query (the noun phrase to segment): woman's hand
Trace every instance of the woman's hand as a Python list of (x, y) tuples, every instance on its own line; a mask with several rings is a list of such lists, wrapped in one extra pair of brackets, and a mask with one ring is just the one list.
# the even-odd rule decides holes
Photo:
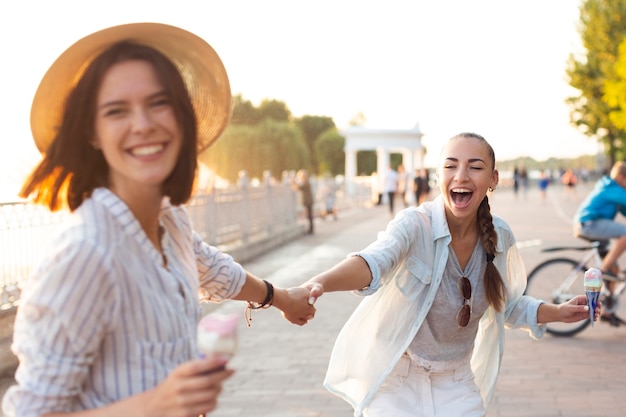
[[(561, 322), (568, 323), (584, 320), (589, 318), (589, 309), (587, 305), (587, 300), (585, 295), (578, 295), (570, 300), (559, 305), (558, 309)], [(601, 309), (601, 303), (598, 299), (598, 303), (594, 315), (594, 321), (597, 321), (599, 317)]]
[(275, 300), (274, 305), (281, 310), (284, 318), (293, 323), (301, 326), (308, 323), (309, 320), (313, 319), (316, 311), (315, 307), (309, 301), (309, 292), (306, 288), (300, 287), (292, 287), (292, 288), (281, 290), (275, 289)]
[[(584, 320), (589, 318), (589, 309), (587, 305), (586, 295), (578, 295), (570, 300), (560, 304), (550, 304), (546, 303), (540, 304), (537, 314), (537, 323), (559, 322), (570, 323)], [(599, 300), (594, 315), (594, 321), (597, 321), (599, 317), (601, 309), (601, 304)]]
[(308, 290), (309, 294), (309, 298), (308, 300), (309, 304), (314, 305), (317, 300), (317, 299), (323, 295), (324, 291), (323, 287), (320, 283), (312, 281), (310, 281), (306, 283), (301, 286), (305, 288)]
[(226, 358), (214, 356), (209, 358), (186, 362), (174, 369), (168, 377), (155, 388), (143, 394), (142, 402), (145, 406), (145, 415), (155, 417), (183, 417), (196, 416), (208, 413), (216, 409), (218, 398), (222, 390), (222, 385), (225, 380), (233, 375), (234, 370), (224, 368), (227, 362)]

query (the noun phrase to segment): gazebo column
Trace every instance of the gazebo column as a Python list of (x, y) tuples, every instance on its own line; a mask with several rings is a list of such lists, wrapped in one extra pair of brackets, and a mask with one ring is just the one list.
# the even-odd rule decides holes
[(387, 170), (390, 165), (390, 155), (387, 148), (380, 146), (376, 148), (377, 162), (377, 170), (379, 185), (379, 189), (382, 194), (382, 204), (388, 203), (388, 197), (385, 192), (385, 183)]
[(345, 149), (345, 158), (346, 192), (348, 196), (355, 196), (356, 187), (354, 183), (357, 172), (357, 149)]
[(406, 177), (406, 183), (405, 198), (408, 204), (415, 204), (415, 195), (413, 191), (413, 187), (415, 174), (415, 167), (414, 154), (409, 150), (405, 150), (403, 153), (403, 164), (405, 169)]
[(422, 148), (414, 151), (414, 156), (416, 163), (416, 168), (422, 170), (420, 169), (425, 168), (424, 160), (425, 158), (425, 154)]

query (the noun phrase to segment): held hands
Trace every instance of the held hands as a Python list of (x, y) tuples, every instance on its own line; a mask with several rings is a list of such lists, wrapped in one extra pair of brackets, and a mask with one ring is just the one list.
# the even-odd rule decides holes
[(299, 287), (294, 287), (286, 290), (290, 295), (290, 299), (294, 301), (295, 309), (289, 312), (283, 308), (283, 315), (286, 319), (295, 324), (302, 325), (307, 324), (309, 320), (313, 319), (316, 310), (314, 305), (317, 300), (323, 293), (323, 287), (317, 283), (312, 283), (308, 282)]
[(308, 323), (308, 321), (314, 318), (316, 310), (312, 303), (309, 302), (310, 295), (308, 290), (303, 287), (294, 287), (284, 290), (280, 290), (281, 295), (277, 294), (281, 298), (280, 305), (277, 304), (278, 298), (275, 303), (275, 304), (282, 312), (283, 317), (292, 323), (296, 324), (301, 326)]
[(154, 389), (146, 392), (142, 402), (146, 407), (146, 414), (155, 417), (182, 417), (195, 416), (211, 412), (216, 408), (219, 394), (221, 393), (223, 382), (234, 374), (234, 370), (224, 368), (227, 362), (225, 358), (215, 356), (208, 358), (186, 362), (174, 369), (166, 379)]
[(309, 304), (314, 305), (317, 300), (324, 292), (322, 285), (316, 282), (311, 282), (311, 281), (302, 285), (302, 287), (307, 289), (309, 293), (309, 298), (308, 300)]

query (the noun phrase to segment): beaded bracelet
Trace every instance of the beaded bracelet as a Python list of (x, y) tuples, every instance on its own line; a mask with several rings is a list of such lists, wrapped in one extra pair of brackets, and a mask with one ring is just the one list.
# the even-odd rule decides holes
[(252, 310), (266, 309), (272, 306), (274, 294), (274, 288), (272, 284), (266, 280), (263, 280), (267, 289), (267, 294), (265, 298), (262, 303), (258, 303), (253, 301), (248, 301), (244, 311), (244, 316), (246, 320), (247, 326), (250, 327), (252, 319)]

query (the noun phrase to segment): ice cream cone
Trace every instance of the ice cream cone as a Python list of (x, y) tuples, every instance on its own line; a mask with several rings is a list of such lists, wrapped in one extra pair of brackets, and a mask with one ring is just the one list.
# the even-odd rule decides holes
[(590, 268), (585, 272), (584, 277), (584, 287), (587, 300), (587, 304), (589, 308), (589, 317), (591, 321), (592, 327), (594, 323), (595, 311), (596, 310), (600, 292), (602, 285), (602, 273), (599, 269), (595, 268)]
[(202, 318), (198, 325), (197, 332), (197, 338), (198, 348), (201, 354), (205, 356), (216, 354), (230, 358), (234, 355), (237, 347), (237, 329), (239, 316), (235, 315), (209, 314)]

